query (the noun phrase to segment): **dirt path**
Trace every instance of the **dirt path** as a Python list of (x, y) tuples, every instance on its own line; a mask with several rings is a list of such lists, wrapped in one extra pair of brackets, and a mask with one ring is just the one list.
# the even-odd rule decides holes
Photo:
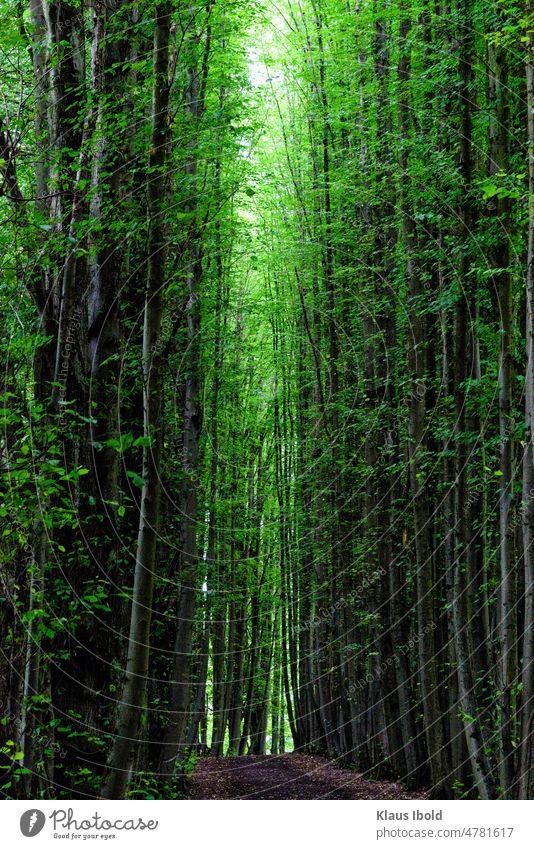
[(400, 784), (384, 781), (369, 781), (351, 769), (338, 767), (326, 758), (295, 753), (278, 756), (250, 756), (230, 758), (204, 758), (198, 763), (192, 778), (191, 799), (298, 799), (302, 800), (319, 799), (349, 800), (353, 799), (394, 800), (425, 798), (424, 791), (409, 792)]

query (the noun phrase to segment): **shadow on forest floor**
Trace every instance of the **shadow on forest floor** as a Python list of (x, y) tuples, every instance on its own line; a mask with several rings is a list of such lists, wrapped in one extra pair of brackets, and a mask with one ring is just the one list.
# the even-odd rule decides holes
[(204, 758), (200, 760), (191, 779), (190, 799), (262, 799), (313, 800), (326, 799), (347, 800), (356, 799), (379, 800), (403, 800), (428, 798), (425, 790), (409, 792), (401, 784), (382, 780), (372, 781), (366, 779), (352, 769), (340, 767), (324, 757), (299, 753), (289, 753), (284, 755), (248, 756), (229, 758)]

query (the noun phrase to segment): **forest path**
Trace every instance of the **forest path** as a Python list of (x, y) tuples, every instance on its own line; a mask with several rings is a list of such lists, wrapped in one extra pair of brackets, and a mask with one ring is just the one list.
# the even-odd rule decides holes
[(204, 758), (199, 761), (191, 780), (191, 799), (256, 799), (315, 800), (324, 799), (349, 800), (353, 799), (388, 800), (419, 799), (427, 797), (424, 791), (409, 792), (401, 784), (385, 781), (369, 781), (351, 769), (338, 767), (335, 763), (323, 757), (298, 753), (289, 753), (284, 755), (250, 756), (227, 758)]

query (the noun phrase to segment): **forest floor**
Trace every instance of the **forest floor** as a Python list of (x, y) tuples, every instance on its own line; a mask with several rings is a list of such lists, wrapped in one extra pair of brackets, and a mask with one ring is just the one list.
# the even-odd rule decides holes
[(375, 800), (402, 800), (427, 798), (425, 791), (408, 792), (401, 784), (380, 780), (374, 781), (368, 780), (352, 769), (341, 767), (323, 757), (298, 753), (290, 753), (278, 756), (248, 756), (229, 758), (204, 758), (200, 760), (191, 779), (190, 798), (198, 800), (204, 799), (311, 800), (327, 799), (344, 800), (360, 799)]

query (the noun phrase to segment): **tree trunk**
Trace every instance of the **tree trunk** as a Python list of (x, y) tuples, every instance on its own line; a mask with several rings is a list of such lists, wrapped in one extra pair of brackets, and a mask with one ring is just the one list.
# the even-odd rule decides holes
[(140, 729), (141, 713), (146, 707), (152, 602), (159, 514), (161, 442), (160, 437), (161, 415), (161, 332), (166, 243), (164, 217), (164, 204), (167, 181), (166, 175), (169, 95), (168, 67), (171, 6), (166, 2), (157, 5), (154, 39), (154, 74), (152, 116), (152, 146), (149, 164), (148, 197), (150, 224), (148, 251), (148, 272), (144, 318), (143, 355), (144, 390), (144, 435), (147, 443), (143, 449), (143, 480), (127, 661), (115, 732), (102, 788), (102, 799), (124, 798)]
[(524, 598), (524, 616), (522, 658), (522, 734), (519, 788), (519, 798), (531, 800), (534, 796), (534, 27), (534, 0), (529, 0), (528, 6), (529, 20), (526, 48), (527, 113), (529, 181), (528, 239), (526, 289), (526, 315), (525, 328), (527, 361), (525, 381), (525, 445), (523, 457), (523, 552), (525, 589)]

